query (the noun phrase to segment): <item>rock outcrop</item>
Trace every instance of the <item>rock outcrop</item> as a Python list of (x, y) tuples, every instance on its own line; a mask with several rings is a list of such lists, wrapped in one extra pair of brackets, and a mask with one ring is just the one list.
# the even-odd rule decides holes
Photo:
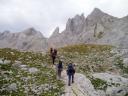
[(104, 80), (102, 81), (107, 82), (100, 86), (105, 87), (106, 86), (105, 92), (104, 95), (101, 96), (126, 96), (127, 93), (128, 95), (128, 79), (126, 78), (124, 78), (118, 75), (106, 73), (97, 73), (93, 74), (94, 77), (99, 79), (100, 80)]
[(53, 35), (49, 38), (49, 42), (55, 44), (53, 45), (59, 47), (73, 44), (85, 43), (102, 44), (107, 44), (116, 46), (120, 48), (127, 48), (128, 46), (127, 42), (128, 38), (127, 34), (128, 32), (128, 16), (121, 18), (117, 18), (103, 12), (100, 9), (96, 8), (95, 8), (92, 13), (85, 18), (83, 14), (81, 15), (77, 15), (73, 18), (69, 18), (67, 22), (65, 30), (59, 34), (55, 36), (53, 31)]
[[(56, 27), (56, 28), (53, 33), (52, 35), (48, 40), (48, 46), (50, 47), (54, 47), (58, 46), (58, 44), (60, 40), (59, 35), (60, 37), (59, 28), (60, 27)], [(57, 46), (54, 46), (55, 45)]]
[[(125, 94), (128, 94), (128, 79), (126, 78), (120, 77), (122, 76), (106, 73), (97, 73), (93, 74), (93, 80), (91, 80), (84, 75), (79, 73), (76, 73), (74, 79), (75, 77), (75, 83), (74, 83), (70, 86), (66, 85), (68, 84), (68, 79), (66, 75), (66, 74), (65, 70), (62, 74), (62, 78), (65, 83), (66, 87), (65, 85), (65, 96), (128, 96)], [(95, 85), (92, 84), (96, 83), (95, 84)]]

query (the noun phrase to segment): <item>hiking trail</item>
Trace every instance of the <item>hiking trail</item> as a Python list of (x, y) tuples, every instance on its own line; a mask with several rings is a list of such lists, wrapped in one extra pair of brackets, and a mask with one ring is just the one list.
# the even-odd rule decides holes
[(63, 70), (62, 75), (62, 80), (64, 81), (65, 85), (65, 91), (64, 89), (65, 94), (61, 96), (90, 96), (86, 94), (88, 93), (84, 92), (87, 90), (84, 90), (84, 87), (86, 84), (85, 85), (86, 81), (86, 77), (84, 75), (77, 73), (75, 73), (74, 78), (74, 83), (70, 85), (72, 86), (68, 86), (68, 77), (65, 70)]

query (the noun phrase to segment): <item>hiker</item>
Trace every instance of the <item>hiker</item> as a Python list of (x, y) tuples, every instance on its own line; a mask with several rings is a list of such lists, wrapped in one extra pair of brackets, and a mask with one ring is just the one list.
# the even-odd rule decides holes
[(54, 53), (54, 49), (52, 48), (50, 48), (50, 56), (52, 60), (53, 65), (54, 64), (54, 60), (55, 58)]
[(52, 56), (52, 61), (53, 65), (54, 65), (56, 57), (57, 57), (57, 49), (55, 49), (52, 51), (51, 58)]
[(57, 57), (57, 49), (54, 49), (54, 53)]
[(61, 77), (61, 73), (63, 69), (63, 65), (61, 60), (59, 60), (59, 63), (57, 65), (57, 79), (59, 79), (60, 81)]
[(53, 48), (50, 48), (50, 56), (52, 56), (53, 50)]
[(71, 63), (69, 63), (67, 69), (68, 81), (68, 86), (72, 85), (71, 84), (71, 80), (72, 78), (72, 83), (74, 83), (74, 79), (75, 69), (73, 64)]

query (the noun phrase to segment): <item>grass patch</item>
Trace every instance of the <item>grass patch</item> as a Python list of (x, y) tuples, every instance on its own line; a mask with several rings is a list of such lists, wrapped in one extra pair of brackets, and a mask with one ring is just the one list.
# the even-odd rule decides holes
[(77, 65), (76, 68), (77, 72), (87, 73), (94, 72), (104, 72), (108, 70), (112, 63), (111, 59), (108, 59), (114, 55), (114, 53), (113, 55), (110, 51), (112, 50), (113, 46), (106, 45), (102, 45), (88, 44), (80, 44), (78, 45), (73, 45), (65, 47), (63, 47), (59, 49), (58, 48), (59, 52), (60, 59), (61, 57), (64, 62), (65, 66), (67, 66), (67, 64), (71, 61), (72, 61)]
[(98, 78), (92, 78), (90, 79), (92, 84), (96, 90), (102, 90), (106, 91), (108, 84), (107, 86), (107, 82)]

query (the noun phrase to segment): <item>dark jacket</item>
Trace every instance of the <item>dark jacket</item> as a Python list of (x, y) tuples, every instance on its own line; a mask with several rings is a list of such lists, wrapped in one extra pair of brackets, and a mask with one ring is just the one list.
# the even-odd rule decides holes
[(63, 66), (62, 61), (59, 61), (59, 64), (57, 66), (58, 70), (62, 70), (63, 68)]

